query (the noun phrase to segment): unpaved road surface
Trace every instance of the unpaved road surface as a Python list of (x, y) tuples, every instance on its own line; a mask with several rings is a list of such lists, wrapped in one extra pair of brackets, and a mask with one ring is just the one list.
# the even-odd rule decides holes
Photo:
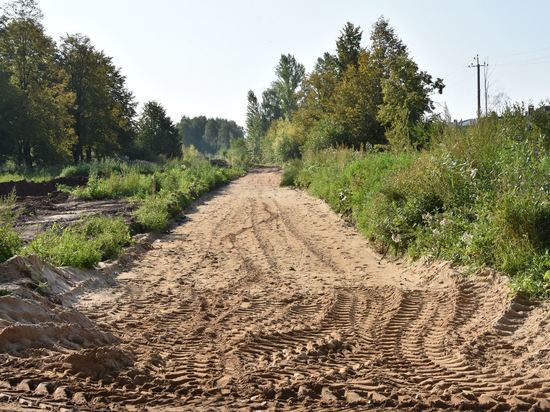
[(549, 317), (547, 304), (534, 304), (518, 298), (510, 300), (504, 280), (490, 272), (472, 279), (458, 274), (447, 265), (423, 262), (412, 265), (380, 259), (357, 231), (343, 223), (325, 204), (302, 192), (278, 186), (280, 175), (273, 170), (255, 171), (213, 194), (188, 212), (188, 221), (154, 243), (152, 248), (118, 276), (116, 284), (86, 293), (73, 307), (92, 321), (89, 331), (95, 338), (72, 339), (70, 344), (61, 337), (48, 349), (25, 350), (32, 336), (1, 358), (5, 365), (0, 372), (5, 400), (18, 398), (18, 407), (73, 407), (84, 410), (237, 410), (297, 410), (375, 408), (387, 409), (542, 410), (550, 409)]

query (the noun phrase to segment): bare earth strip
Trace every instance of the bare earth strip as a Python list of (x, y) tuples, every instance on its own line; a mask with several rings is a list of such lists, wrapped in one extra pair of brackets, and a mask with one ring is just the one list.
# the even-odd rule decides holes
[(504, 280), (490, 272), (475, 278), (463, 277), (445, 264), (399, 264), (380, 259), (356, 230), (347, 226), (322, 202), (300, 191), (278, 187), (280, 176), (273, 170), (256, 171), (223, 188), (188, 212), (188, 221), (160, 240), (126, 271), (119, 274), (116, 284), (85, 295), (74, 307), (96, 323), (104, 335), (115, 337), (106, 344), (98, 344), (86, 349), (54, 349), (37, 356), (10, 356), (0, 373), (7, 395), (27, 391), (17, 407), (29, 405), (58, 408), (71, 405), (83, 410), (213, 410), (258, 409), (297, 410), (373, 408), (387, 409), (550, 410), (550, 305), (510, 299)]

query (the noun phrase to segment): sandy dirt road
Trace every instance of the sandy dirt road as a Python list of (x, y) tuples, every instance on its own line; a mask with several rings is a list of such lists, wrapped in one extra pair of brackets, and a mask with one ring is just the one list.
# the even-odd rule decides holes
[(250, 173), (206, 198), (187, 213), (188, 220), (158, 241), (118, 277), (116, 284), (84, 295), (73, 308), (87, 316), (105, 336), (114, 337), (106, 344), (81, 344), (78, 348), (55, 347), (36, 356), (11, 356), (1, 374), (6, 394), (26, 390), (29, 407), (44, 399), (43, 405), (58, 408), (71, 406), (81, 410), (237, 410), (297, 410), (373, 408), (385, 409), (546, 410), (550, 407), (549, 305), (509, 299), (503, 279), (489, 272), (474, 279), (461, 276), (444, 264), (417, 263), (413, 266), (381, 259), (356, 230), (346, 225), (324, 203), (300, 191), (278, 187), (280, 176), (276, 171), (262, 170)]

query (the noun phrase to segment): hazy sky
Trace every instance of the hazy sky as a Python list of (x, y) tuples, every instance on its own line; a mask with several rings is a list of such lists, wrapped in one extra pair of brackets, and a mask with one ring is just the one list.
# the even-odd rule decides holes
[(48, 33), (56, 39), (67, 33), (82, 33), (90, 37), (93, 43), (112, 57), (128, 79), (128, 85), (139, 101), (156, 100), (162, 103), (175, 122), (183, 115), (193, 116), (202, 114), (233, 119), (244, 125), (247, 90), (252, 89), (259, 94), (274, 78), (274, 68), (281, 53), (291, 53), (311, 71), (317, 57), (328, 51), (333, 51), (339, 31), (348, 20), (364, 29), (363, 45), (367, 45), (371, 26), (381, 14), (388, 18), (420, 67), (436, 77), (443, 77), (447, 86), (443, 95), (434, 97), (437, 102), (446, 102), (453, 118), (474, 118), (476, 107), (476, 84), (475, 69), (466, 68), (476, 54), (489, 59), (492, 93), (504, 92), (513, 101), (537, 102), (550, 96), (550, 1), (465, 1), (419, 0), (415, 1), (349, 0), (180, 0), (38, 0), (45, 16), (44, 24)]

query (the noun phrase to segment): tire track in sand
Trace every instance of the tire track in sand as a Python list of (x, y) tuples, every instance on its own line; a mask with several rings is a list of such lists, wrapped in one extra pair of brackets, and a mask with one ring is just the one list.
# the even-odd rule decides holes
[(510, 298), (501, 278), (492, 274), (466, 279), (447, 266), (435, 264), (400, 265), (381, 260), (354, 230), (345, 226), (326, 205), (299, 191), (278, 188), (279, 174), (271, 169), (253, 172), (201, 201), (188, 212), (188, 220), (163, 238), (119, 276), (114, 287), (87, 295), (74, 307), (89, 317), (105, 335), (114, 336), (114, 340), (87, 346), (76, 343), (35, 349), (20, 353), (0, 353), (0, 400), (14, 409), (75, 407), (79, 410), (233, 410), (237, 409), (320, 410), (355, 410), (358, 406), (369, 408), (492, 410), (550, 410), (550, 331), (549, 306)]

